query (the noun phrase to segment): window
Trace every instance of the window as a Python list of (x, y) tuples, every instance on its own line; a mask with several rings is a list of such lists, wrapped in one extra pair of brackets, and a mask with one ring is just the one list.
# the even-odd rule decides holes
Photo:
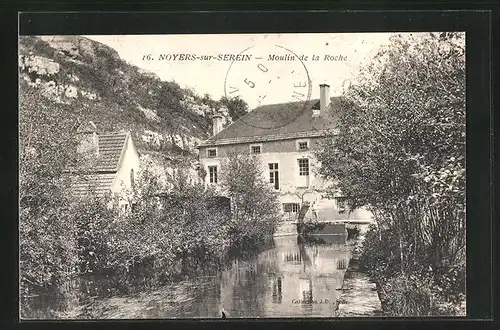
[(252, 145), (251, 148), (251, 153), (254, 154), (260, 154), (261, 152), (261, 146), (259, 145)]
[(299, 175), (302, 176), (309, 176), (309, 159), (305, 158), (307, 159), (300, 159), (298, 160), (299, 168)]
[(213, 158), (217, 157), (217, 150), (215, 149), (207, 149), (207, 156), (211, 158)]
[(346, 201), (345, 197), (336, 197), (335, 199), (337, 206), (338, 209), (341, 213), (346, 211)]
[(209, 178), (209, 183), (217, 184), (218, 180), (217, 166), (208, 166)]
[(286, 213), (298, 213), (300, 208), (299, 204), (297, 203), (283, 203), (283, 211)]
[(308, 142), (306, 141), (300, 141), (302, 142), (298, 142), (298, 150), (301, 151), (307, 150), (309, 149), (308, 144)]
[(274, 189), (279, 190), (279, 180), (278, 163), (269, 163), (270, 182), (270, 183), (274, 185)]

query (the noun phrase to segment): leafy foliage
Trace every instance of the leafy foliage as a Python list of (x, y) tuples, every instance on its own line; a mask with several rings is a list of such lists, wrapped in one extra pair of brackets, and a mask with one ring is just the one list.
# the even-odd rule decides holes
[(278, 195), (263, 178), (260, 162), (257, 158), (247, 155), (230, 155), (229, 159), (222, 165), (222, 188), (227, 195), (231, 199), (232, 207), (232, 221), (230, 227), (230, 234), (233, 240), (233, 244), (237, 246), (258, 244), (272, 236), (280, 220)]
[[(88, 291), (88, 283), (107, 279), (97, 293), (113, 294), (133, 291), (145, 285), (156, 285), (191, 270), (201, 271), (207, 265), (217, 265), (225, 258), (231, 242), (229, 235), (229, 215), (223, 207), (221, 212), (215, 193), (191, 181), (179, 170), (167, 185), (145, 168), (140, 183), (129, 193), (131, 201), (135, 206), (133, 212), (121, 213), (105, 200), (90, 196), (77, 201), (73, 200), (68, 192), (70, 182), (65, 170), (76, 162), (76, 129), (81, 122), (90, 120), (98, 124), (99, 131), (131, 130), (140, 153), (160, 151), (163, 158), (169, 158), (169, 167), (185, 168), (194, 158), (193, 154), (173, 147), (170, 138), (186, 137), (203, 138), (208, 136), (211, 125), (210, 112), (222, 106), (221, 101), (205, 100), (174, 82), (164, 82), (121, 60), (116, 52), (108, 47), (85, 38), (68, 36), (58, 46), (37, 37), (21, 37), (19, 70), (20, 97), (19, 126), (20, 222), (19, 227), (21, 308), (23, 317), (33, 315), (34, 299), (50, 295), (59, 298), (68, 294), (68, 284), (78, 278), (85, 282), (80, 289), (84, 299), (96, 293)], [(155, 148), (142, 142), (140, 137), (146, 129), (167, 137)], [(25, 58), (28, 54), (41, 57), (40, 64), (49, 66), (50, 70), (35, 65), (28, 68)], [(232, 112), (237, 113), (244, 103), (224, 100)], [(70, 98), (64, 94), (69, 86), (78, 92)]]
[(385, 308), (388, 312), (388, 316), (425, 316), (432, 315), (433, 309), (433, 305), (431, 292), (428, 283), (424, 280), (415, 276), (406, 277), (404, 276), (391, 278), (386, 284), (385, 287), (384, 302)]
[(232, 98), (228, 98), (224, 96), (220, 99), (219, 103), (224, 106), (228, 108), (229, 114), (233, 122), (237, 120), (244, 115), (249, 111), (248, 105), (245, 101), (238, 97)]
[[(378, 238), (367, 239), (365, 262), (381, 268), (375, 273), (386, 276), (386, 270), (398, 271), (404, 274), (415, 274), (431, 268), (433, 277), (446, 278), (451, 270), (465, 264), (465, 56), (464, 35), (460, 33), (423, 34), (392, 37), (390, 45), (379, 52), (372, 64), (363, 70), (355, 84), (347, 91), (344, 111), (339, 115), (340, 133), (332, 136), (316, 154), (322, 165), (321, 174), (337, 183), (331, 188), (340, 190), (347, 199), (350, 207), (368, 206), (373, 212), (379, 224)], [(462, 287), (460, 279), (452, 285), (455, 289)]]
[[(398, 254), (398, 239), (397, 234), (387, 229), (385, 230), (372, 226), (366, 235), (361, 251), (358, 257), (363, 268), (379, 285), (379, 295), (382, 302), (382, 306), (386, 314), (392, 316), (459, 315), (464, 312), (460, 305), (465, 299), (465, 265), (459, 265), (437, 271), (430, 267), (426, 268), (421, 267), (419, 272), (414, 271), (403, 273), (401, 269), (401, 260)], [(419, 260), (420, 265), (425, 264), (426, 260)]]
[(164, 182), (160, 180), (161, 176), (144, 163), (136, 185), (126, 194), (133, 207), (129, 213), (119, 213), (106, 201), (91, 196), (71, 205), (72, 218), (78, 230), (74, 237), (77, 241), (79, 274), (93, 274), (93, 282), (104, 287), (96, 290), (98, 295), (107, 295), (136, 292), (147, 286), (156, 286), (184, 275), (215, 270), (225, 261), (229, 251), (233, 248), (259, 246), (271, 237), (279, 220), (277, 195), (260, 177), (258, 159), (238, 157), (229, 161), (227, 173), (231, 179), (225, 181), (232, 203), (213, 189), (197, 182), (192, 182), (183, 171), (176, 171)]
[(109, 247), (107, 243), (110, 233), (110, 228), (118, 216), (116, 209), (108, 207), (106, 200), (96, 196), (90, 195), (90, 196), (82, 198), (72, 204), (71, 210), (72, 210), (73, 221), (76, 227), (76, 240), (78, 248), (78, 267), (79, 273), (95, 273), (107, 268), (109, 265), (109, 261), (106, 257), (109, 251)]
[(20, 205), (19, 232), (21, 309), (25, 309), (29, 297), (50, 291), (56, 294), (61, 294), (60, 287), (72, 274), (76, 259), (74, 253), (76, 247), (73, 240), (67, 240), (74, 233), (70, 215), (69, 202), (65, 193), (66, 181), (61, 175), (62, 171), (72, 159), (71, 149), (74, 145), (72, 134), (73, 123), (71, 119), (61, 115), (66, 109), (62, 106), (51, 106), (44, 98), (39, 96), (32, 88), (25, 86), (25, 93), (20, 94), (19, 137), (19, 189)]

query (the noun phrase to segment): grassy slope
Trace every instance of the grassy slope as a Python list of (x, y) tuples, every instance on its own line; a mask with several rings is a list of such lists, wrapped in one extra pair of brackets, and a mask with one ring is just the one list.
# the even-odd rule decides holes
[[(45, 87), (50, 81), (57, 86), (71, 86), (78, 90), (78, 98), (61, 97), (62, 102), (67, 102), (70, 106), (66, 107), (68, 116), (74, 116), (81, 121), (93, 120), (100, 131), (127, 129), (132, 131), (140, 154), (167, 155), (166, 159), (175, 159), (179, 162), (196, 157), (192, 148), (184, 148), (181, 143), (173, 143), (173, 136), (190, 139), (192, 146), (194, 139), (202, 140), (208, 137), (212, 126), (208, 117), (196, 113), (181, 101), (189, 94), (197, 105), (203, 105), (202, 100), (191, 91), (180, 88), (175, 82), (163, 82), (153, 75), (145, 74), (138, 68), (120, 59), (117, 52), (107, 46), (83, 37), (74, 36), (58, 37), (40, 37), (29, 36), (20, 38), (19, 54), (26, 57), (30, 52), (37, 56), (50, 59), (59, 64), (59, 71), (52, 75), (31, 72), (26, 68), (20, 70), (20, 94), (26, 92), (28, 88), (36, 88), (42, 95)], [(165, 140), (160, 145), (143, 141), (141, 137), (146, 129), (162, 136)], [(148, 118), (140, 108), (146, 109), (150, 113), (156, 114), (157, 120)], [(98, 95), (96, 100), (81, 95), (81, 91)], [(40, 86), (29, 86), (28, 82), (34, 82), (40, 78)], [(61, 101), (46, 97), (48, 103)]]

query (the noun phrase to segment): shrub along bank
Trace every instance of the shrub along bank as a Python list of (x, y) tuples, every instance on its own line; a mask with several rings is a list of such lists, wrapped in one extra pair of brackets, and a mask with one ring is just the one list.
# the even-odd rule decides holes
[[(75, 276), (82, 280), (77, 295), (79, 307), (94, 298), (133, 293), (187, 277), (217, 271), (229, 258), (230, 250), (255, 250), (273, 236), (280, 215), (272, 205), (277, 205), (274, 192), (258, 180), (253, 184), (235, 186), (238, 180), (222, 182), (221, 189), (230, 191), (229, 196), (237, 202), (230, 205), (228, 199), (220, 197), (221, 192), (199, 183), (192, 183), (181, 173), (170, 179), (167, 190), (157, 177), (146, 169), (142, 173), (134, 190), (129, 192), (130, 201), (134, 203), (132, 210), (126, 214), (108, 206), (109, 199), (88, 197), (70, 205), (65, 220), (67, 224), (74, 224), (73, 231), (69, 230), (64, 239), (72, 249), (64, 252), (72, 257), (71, 272), (62, 273), (63, 268), (52, 271), (58, 279), (52, 286), (47, 286), (45, 292), (57, 292), (60, 298), (68, 300), (70, 295), (62, 289), (66, 280)], [(251, 169), (258, 164), (250, 159), (244, 160), (239, 158), (226, 163), (228, 175), (235, 175), (245, 182), (251, 182), (259, 172)], [(34, 316), (35, 310), (32, 300), (24, 298), (22, 312), (23, 317)], [(23, 284), (27, 297), (34, 287)], [(30, 258), (25, 265), (26, 269), (32, 269), (29, 262), (39, 262)], [(46, 311), (45, 317), (59, 315)], [(240, 171), (242, 163), (248, 171)], [(35, 269), (41, 273), (46, 269)]]
[(345, 92), (344, 106), (338, 115), (339, 131), (331, 135), (316, 154), (321, 163), (320, 174), (334, 182), (332, 192), (336, 194), (340, 190), (350, 208), (367, 207), (374, 213), (378, 226), (367, 234), (361, 260), (369, 272), (379, 283), (383, 304), (388, 315), (413, 316), (436, 314), (454, 314), (459, 301), (464, 301), (465, 263), (465, 145), (466, 141), (465, 100), (466, 91), (465, 66), (465, 34), (456, 32), (394, 35), (386, 46), (382, 47), (369, 65), (362, 69), (357, 79)]
[(411, 265), (402, 265), (397, 235), (389, 230), (378, 229), (374, 225), (368, 232), (359, 253), (360, 266), (376, 282), (384, 314), (390, 316), (415, 316), (438, 315), (465, 315), (465, 262), (452, 264), (443, 264), (439, 267), (433, 268), (424, 253), (414, 259)]

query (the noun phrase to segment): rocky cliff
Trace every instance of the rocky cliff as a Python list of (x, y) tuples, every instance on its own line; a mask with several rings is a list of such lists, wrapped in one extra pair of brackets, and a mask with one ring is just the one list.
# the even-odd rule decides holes
[(100, 132), (120, 130), (131, 130), (140, 155), (158, 165), (169, 169), (182, 168), (194, 169), (197, 157), (196, 145), (202, 140), (208, 138), (212, 129), (211, 115), (215, 112), (222, 114), (227, 124), (235, 120), (235, 111), (227, 99), (213, 100), (207, 95), (200, 97), (194, 91), (182, 88), (174, 82), (161, 81), (159, 77), (154, 74), (123, 61), (115, 50), (105, 45), (81, 36), (24, 36), (19, 39), (19, 67), (20, 93), (34, 92), (42, 95), (47, 106), (54, 104), (65, 104), (68, 116), (72, 116), (80, 122), (90, 120), (94, 122)]

